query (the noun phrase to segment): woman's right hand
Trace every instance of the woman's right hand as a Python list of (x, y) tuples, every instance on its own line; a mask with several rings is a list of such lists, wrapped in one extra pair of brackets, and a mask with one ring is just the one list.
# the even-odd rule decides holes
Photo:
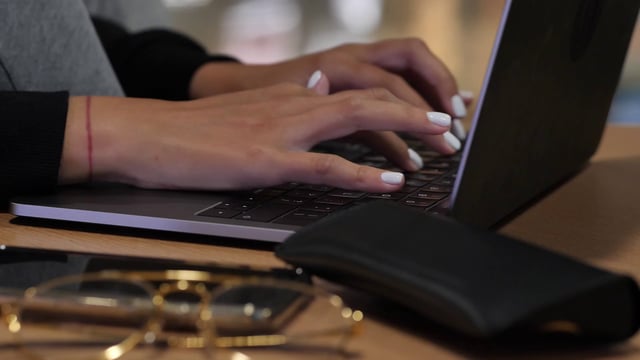
[(307, 151), (313, 146), (323, 141), (364, 133), (389, 158), (404, 170), (417, 170), (416, 161), (407, 147), (393, 132), (408, 132), (419, 138), (443, 134), (449, 130), (448, 114), (426, 113), (423, 109), (400, 100), (384, 89), (351, 90), (329, 95), (294, 84), (283, 84), (260, 89), (227, 94), (185, 102), (170, 102), (158, 100), (108, 97), (93, 97), (89, 103), (85, 97), (71, 97), (59, 179), (60, 183), (82, 182), (89, 178), (90, 162), (92, 179), (126, 183), (146, 188), (221, 190), (256, 188), (291, 182), (322, 184), (348, 189), (376, 192), (396, 191), (403, 186), (403, 174), (355, 164), (335, 155), (314, 153)]

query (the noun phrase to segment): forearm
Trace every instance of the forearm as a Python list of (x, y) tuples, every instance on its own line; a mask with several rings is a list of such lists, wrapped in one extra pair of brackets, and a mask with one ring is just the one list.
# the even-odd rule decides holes
[(137, 33), (130, 33), (117, 24), (100, 18), (93, 18), (94, 25), (114, 69), (127, 95), (133, 97), (153, 98), (171, 100), (185, 100), (193, 98), (190, 93), (190, 84), (195, 72), (204, 65), (210, 63), (234, 63), (237, 59), (222, 55), (210, 55), (202, 46), (186, 36), (169, 30), (150, 30)]

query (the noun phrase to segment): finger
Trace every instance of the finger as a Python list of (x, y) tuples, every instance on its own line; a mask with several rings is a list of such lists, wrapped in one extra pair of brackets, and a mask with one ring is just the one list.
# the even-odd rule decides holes
[(317, 69), (310, 77), (307, 83), (307, 88), (315, 91), (319, 95), (328, 95), (330, 88), (329, 80), (323, 72)]
[(333, 186), (345, 189), (372, 192), (391, 192), (399, 190), (404, 185), (404, 175), (400, 173), (387, 171), (368, 166), (358, 165), (336, 155), (304, 152), (287, 153), (283, 164), (286, 169), (285, 177), (290, 181)]
[(375, 96), (367, 95), (376, 91), (376, 89), (352, 92), (352, 96), (310, 110), (296, 116), (292, 116), (293, 125), (290, 130), (298, 141), (309, 146), (321, 141), (343, 137), (364, 130), (409, 132), (435, 135), (442, 134), (450, 129), (451, 118), (447, 114), (432, 112), (426, 112), (422, 109), (403, 103), (398, 103), (378, 100)]
[[(351, 66), (345, 72), (354, 77), (354, 85), (363, 88), (381, 86), (381, 83), (396, 96), (414, 105), (423, 107), (428, 109), (432, 109), (424, 100), (404, 79), (397, 75), (385, 71), (380, 68), (375, 66), (358, 63)], [(472, 94), (465, 93), (466, 98), (461, 95), (452, 99), (455, 108), (455, 112), (463, 116), (466, 115), (466, 101), (472, 101)], [(466, 138), (466, 131), (459, 117), (452, 120), (452, 129), (453, 133), (458, 139), (463, 140)], [(442, 141), (432, 139), (430, 142), (436, 148), (441, 148)]]
[(396, 97), (388, 91), (381, 89), (375, 89), (365, 90), (362, 94), (346, 91), (327, 96), (320, 93), (328, 94), (329, 80), (322, 72), (317, 71), (308, 80), (308, 86), (313, 86), (313, 89), (305, 88), (292, 84), (284, 84), (262, 89), (254, 90), (243, 93), (237, 93), (238, 97), (221, 95), (214, 98), (197, 100), (190, 105), (192, 109), (202, 110), (206, 111), (217, 106), (224, 106), (229, 111), (233, 105), (244, 112), (252, 108), (262, 116), (269, 116), (274, 119), (281, 119), (291, 116), (297, 116), (295, 122), (301, 122), (299, 114), (304, 114), (312, 110), (323, 108), (342, 101), (349, 101), (358, 96), (406, 105), (406, 103)]
[(465, 129), (464, 125), (460, 119), (456, 118), (452, 120), (451, 131), (451, 133), (455, 135), (459, 140), (465, 140), (467, 135), (466, 129)]
[[(388, 72), (379, 67), (358, 63), (354, 63), (344, 68), (345, 75), (341, 78), (352, 76), (353, 78), (351, 86), (360, 88), (375, 87), (384, 87), (391, 91), (394, 95), (414, 105), (430, 109), (431, 108), (425, 101), (402, 77)], [(459, 98), (455, 97), (452, 100), (457, 113), (461, 115), (466, 115), (466, 101), (471, 101), (467, 92), (467, 99), (461, 95)], [(461, 140), (466, 139), (466, 131), (460, 119), (454, 118), (452, 124), (452, 128), (453, 134)], [(437, 142), (434, 146), (439, 148)]]
[[(343, 91), (326, 96), (316, 96), (311, 99), (307, 97), (300, 101), (287, 101), (287, 114), (293, 114), (314, 109), (316, 109), (341, 102), (359, 101), (353, 99), (359, 97), (364, 97), (405, 105), (407, 104), (386, 89), (381, 87), (379, 88), (371, 88), (364, 90), (359, 90)], [(321, 86), (322, 80), (315, 87)], [(329, 82), (328, 77), (325, 81)]]
[[(315, 97), (312, 104), (311, 107), (316, 107), (338, 102), (341, 101), (350, 101), (356, 97), (368, 97), (372, 99), (407, 105), (406, 101), (400, 99), (385, 87), (363, 87), (363, 89), (336, 92), (329, 96), (319, 97)], [(305, 104), (310, 105), (311, 103), (308, 102)], [(331, 82), (332, 86), (335, 82)]]
[(461, 149), (462, 145), (459, 139), (450, 132), (448, 131), (440, 135), (412, 134), (410, 134), (425, 143), (427, 147), (439, 153), (446, 155), (451, 155), (455, 153)]
[(404, 170), (413, 171), (417, 171), (423, 167), (423, 162), (420, 156), (412, 149), (407, 146), (406, 142), (393, 132), (384, 131), (378, 132), (359, 132), (348, 138), (362, 143), (366, 145), (376, 152), (386, 157), (390, 161)]
[[(391, 132), (378, 132), (373, 135), (358, 137), (362, 142), (384, 155), (397, 165), (406, 170), (413, 171), (419, 160), (415, 154), (408, 153), (414, 157), (407, 157), (405, 142), (395, 134)], [(460, 141), (453, 139), (449, 136), (434, 136), (419, 134), (415, 137), (422, 139), (429, 148), (444, 154), (452, 154), (459, 150), (461, 146)], [(451, 130), (456, 137), (460, 140), (466, 139), (466, 131), (458, 118), (451, 121)], [(382, 90), (376, 91), (371, 95), (377, 99), (390, 101), (400, 104), (404, 104), (401, 100), (389, 92)], [(353, 95), (348, 92), (342, 92), (328, 97), (314, 99), (315, 104), (321, 103), (326, 104), (335, 99), (346, 100)], [(368, 134), (372, 132), (361, 132), (364, 134)], [(423, 165), (418, 165), (419, 169)], [(357, 132), (355, 135), (359, 136)]]
[(363, 52), (367, 61), (399, 74), (405, 75), (418, 92), (425, 95), (428, 101), (438, 110), (460, 117), (466, 116), (466, 108), (458, 106), (462, 101), (458, 93), (458, 89), (455, 79), (449, 70), (441, 60), (433, 54), (423, 41), (416, 39), (385, 40), (364, 48)]
[(473, 103), (474, 99), (474, 94), (472, 91), (466, 90), (461, 90), (460, 89), (459, 94), (463, 100), (464, 104), (468, 107), (469, 106)]
[(398, 98), (415, 106), (422, 107), (431, 111), (432, 109), (421, 95), (413, 88), (409, 84), (405, 79), (398, 75), (387, 71), (377, 66), (355, 61), (351, 62), (343, 62), (340, 67), (334, 69), (334, 77), (342, 80), (333, 82), (337, 90), (351, 88), (359, 89), (374, 88), (385, 88)]
[(282, 83), (277, 85), (261, 88), (214, 96), (193, 101), (191, 101), (190, 108), (200, 108), (205, 109), (221, 105), (227, 106), (253, 104), (257, 103), (270, 102), (284, 98), (295, 97), (309, 97), (318, 96), (317, 92), (293, 83)]
[[(396, 97), (390, 92), (384, 89), (369, 89), (358, 95), (352, 91), (346, 91), (334, 94), (330, 96), (322, 95), (328, 93), (329, 80), (322, 72), (317, 71), (309, 78), (307, 86), (313, 86), (313, 89), (305, 88), (291, 84), (286, 84), (275, 86), (262, 90), (255, 90), (240, 98), (230, 97), (223, 105), (228, 109), (233, 105), (246, 110), (255, 105), (261, 115), (269, 115), (275, 119), (281, 119), (288, 116), (296, 116), (309, 111), (326, 107), (339, 102), (349, 101), (358, 96), (406, 105), (406, 103)], [(214, 106), (213, 100), (198, 100), (198, 104), (201, 104), (200, 108), (206, 110)], [(217, 102), (222, 102), (227, 98), (223, 98)], [(300, 121), (298, 116), (296, 121)]]
[[(467, 136), (467, 132), (461, 119), (455, 117), (452, 122), (451, 131), (457, 138), (461, 140), (465, 140)], [(473, 92), (466, 90), (460, 90), (459, 94), (463, 101), (465, 108), (469, 108), (473, 102), (474, 98)]]

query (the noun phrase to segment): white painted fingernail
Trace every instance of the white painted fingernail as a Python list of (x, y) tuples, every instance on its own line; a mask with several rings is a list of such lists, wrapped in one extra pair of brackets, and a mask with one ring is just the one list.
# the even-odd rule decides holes
[(474, 98), (474, 94), (472, 91), (466, 90), (461, 90), (460, 89), (459, 94), (464, 100), (473, 100)]
[(408, 154), (410, 159), (415, 165), (417, 168), (418, 169), (422, 169), (424, 165), (423, 161), (420, 155), (414, 150), (410, 148), (408, 150)]
[(451, 131), (458, 139), (463, 140), (466, 138), (466, 131), (463, 124), (461, 120), (456, 118), (457, 119), (453, 119), (451, 129)]
[(466, 107), (462, 98), (460, 95), (454, 95), (451, 99), (455, 117), (462, 118), (466, 117), (467, 114)]
[(399, 185), (403, 183), (404, 179), (404, 174), (403, 174), (399, 172), (383, 172), (381, 175), (381, 180), (386, 183), (390, 185)]
[(443, 134), (444, 138), (446, 141), (454, 150), (459, 151), (461, 148), (461, 143), (451, 132), (447, 132)]
[(427, 116), (428, 120), (434, 124), (445, 127), (450, 127), (451, 123), (451, 116), (445, 113), (439, 112), (427, 112)]
[(318, 83), (320, 80), (322, 76), (322, 72), (320, 70), (316, 70), (310, 77), (307, 83), (307, 88), (311, 89), (315, 87)]

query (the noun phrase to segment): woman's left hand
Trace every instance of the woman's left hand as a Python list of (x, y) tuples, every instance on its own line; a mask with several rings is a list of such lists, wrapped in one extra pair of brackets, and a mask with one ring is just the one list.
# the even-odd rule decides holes
[(247, 65), (238, 63), (220, 62), (207, 63), (196, 72), (191, 82), (191, 95), (195, 98), (274, 85), (278, 83), (289, 82), (305, 85), (312, 73), (320, 69), (331, 82), (331, 93), (344, 90), (374, 88), (385, 88), (397, 97), (415, 106), (450, 114), (454, 117), (465, 117), (468, 100), (461, 97), (454, 77), (442, 61), (433, 54), (424, 42), (417, 38), (385, 40), (369, 44), (349, 44), (282, 62), (268, 65)]

